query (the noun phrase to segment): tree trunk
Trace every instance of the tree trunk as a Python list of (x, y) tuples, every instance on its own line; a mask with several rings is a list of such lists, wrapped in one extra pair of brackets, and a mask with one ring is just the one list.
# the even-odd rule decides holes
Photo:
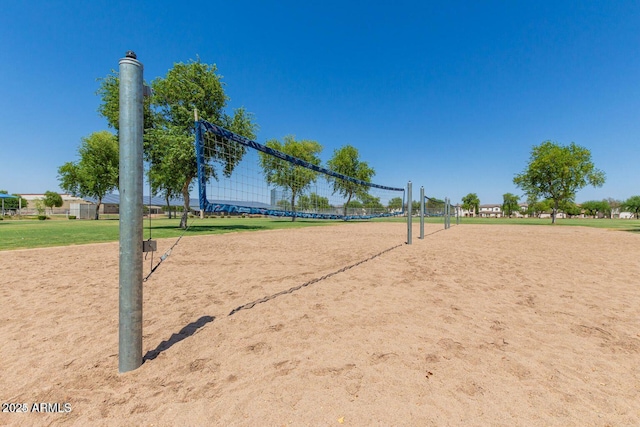
[(344, 215), (346, 218), (347, 214), (348, 205), (352, 197), (352, 193), (350, 193), (344, 207)]
[(179, 228), (183, 229), (187, 229), (187, 225), (188, 215), (190, 211), (190, 200), (189, 187), (190, 179), (185, 184), (182, 189), (182, 193), (184, 202), (184, 210), (181, 219)]
[(166, 204), (168, 209), (168, 218), (170, 219), (172, 218), (171, 205), (170, 207), (169, 195), (166, 195), (165, 200), (166, 200)]
[(295, 205), (295, 196), (296, 196), (295, 192), (292, 191), (291, 204), (291, 209), (293, 213), (292, 218), (292, 222), (295, 221), (296, 216)]
[(557, 213), (559, 204), (558, 200), (555, 200), (554, 202), (554, 206), (552, 210), (552, 224), (555, 224), (556, 220)]
[(101, 203), (102, 197), (98, 198), (98, 202), (96, 208), (95, 216), (95, 220), (98, 220), (99, 218), (99, 208), (100, 210)]

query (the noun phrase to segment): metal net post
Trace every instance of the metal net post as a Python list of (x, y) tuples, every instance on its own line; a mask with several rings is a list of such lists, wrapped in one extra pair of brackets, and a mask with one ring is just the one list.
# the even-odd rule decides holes
[(120, 174), (119, 182), (120, 202), (120, 216), (119, 227), (120, 235), (119, 258), (119, 372), (127, 372), (138, 368), (142, 363), (142, 311), (143, 305), (142, 296), (143, 290), (142, 286), (143, 206), (143, 98), (143, 66), (136, 58), (135, 52), (127, 52), (126, 57), (119, 61), (119, 102), (120, 110), (119, 114)]
[(407, 185), (407, 244), (412, 244), (412, 184), (410, 180)]
[(424, 239), (424, 227), (425, 205), (424, 188), (425, 187), (421, 186), (420, 191), (420, 235), (419, 239)]

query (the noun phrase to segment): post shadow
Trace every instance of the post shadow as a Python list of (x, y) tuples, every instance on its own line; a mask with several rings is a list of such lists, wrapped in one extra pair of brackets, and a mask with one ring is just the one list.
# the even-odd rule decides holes
[(172, 346), (193, 335), (197, 330), (214, 321), (215, 317), (204, 315), (194, 322), (190, 323), (184, 327), (177, 333), (172, 334), (168, 340), (162, 342), (154, 349), (147, 352), (143, 358), (143, 363), (149, 360), (153, 360), (161, 353), (172, 347)]

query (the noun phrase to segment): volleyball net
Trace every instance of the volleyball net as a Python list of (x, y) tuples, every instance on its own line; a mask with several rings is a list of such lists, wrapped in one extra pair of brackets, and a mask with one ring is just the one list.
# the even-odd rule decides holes
[(443, 219), (445, 230), (451, 227), (451, 217), (455, 217), (456, 224), (459, 224), (459, 213), (456, 207), (452, 205), (449, 197), (442, 200), (425, 196), (422, 201), (424, 212), (424, 216), (429, 217), (442, 217)]
[(424, 205), (424, 212), (425, 216), (430, 217), (444, 217), (446, 210), (446, 204), (445, 200), (442, 200), (425, 196), (423, 201)]
[(375, 184), (344, 175), (261, 144), (201, 119), (196, 122), (196, 152), (200, 209), (205, 213), (263, 215), (280, 217), (351, 220), (404, 215), (405, 189)]

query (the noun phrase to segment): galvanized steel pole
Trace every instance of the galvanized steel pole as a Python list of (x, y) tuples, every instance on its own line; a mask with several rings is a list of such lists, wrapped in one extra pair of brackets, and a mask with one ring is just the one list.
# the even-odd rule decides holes
[(119, 265), (119, 372), (126, 372), (139, 368), (142, 363), (142, 329), (143, 289), (142, 282), (143, 200), (143, 66), (136, 58), (136, 54), (130, 51), (119, 62), (119, 142), (120, 174), (119, 178), (120, 212), (119, 228), (120, 234)]
[(444, 219), (444, 228), (449, 228), (449, 199), (450, 198), (446, 197), (444, 199), (444, 209), (446, 213)]
[(424, 187), (422, 186), (421, 185), (420, 194), (420, 239), (424, 239), (424, 222), (425, 206)]
[(407, 220), (407, 244), (412, 244), (412, 185), (411, 181), (408, 182), (407, 191)]
[(444, 203), (444, 216), (443, 214), (444, 222), (444, 228), (445, 230), (449, 227), (447, 227), (448, 207), (448, 202), (446, 197), (445, 196)]

